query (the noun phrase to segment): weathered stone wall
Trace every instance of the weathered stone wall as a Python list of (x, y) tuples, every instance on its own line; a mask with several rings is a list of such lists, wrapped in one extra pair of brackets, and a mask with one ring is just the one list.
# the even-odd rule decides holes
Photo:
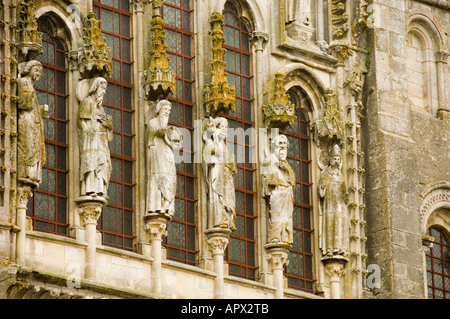
[[(365, 128), (367, 186), (368, 264), (375, 263), (381, 267), (381, 288), (375, 292), (378, 298), (423, 298), (425, 294), (423, 274), (423, 252), (421, 240), (419, 208), (421, 201), (420, 196), (430, 183), (450, 180), (450, 165), (448, 155), (450, 124), (447, 112), (441, 119), (429, 109), (425, 112), (422, 106), (427, 105), (426, 96), (422, 96), (421, 106), (417, 107), (416, 99), (410, 96), (408, 88), (416, 84), (416, 78), (411, 78), (406, 69), (411, 66), (409, 61), (413, 58), (407, 44), (408, 20), (415, 15), (424, 15), (434, 22), (441, 35), (444, 47), (447, 40), (445, 30), (449, 25), (449, 12), (438, 8), (433, 8), (415, 1), (381, 1), (374, 1), (375, 18), (375, 27), (370, 31), (369, 38), (373, 41), (372, 66), (368, 75), (367, 92), (367, 110)], [(424, 83), (423, 76), (420, 80)]]

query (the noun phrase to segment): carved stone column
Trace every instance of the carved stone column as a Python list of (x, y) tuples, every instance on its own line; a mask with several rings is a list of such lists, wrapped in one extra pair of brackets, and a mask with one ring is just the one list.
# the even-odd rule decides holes
[(16, 216), (16, 224), (19, 231), (17, 235), (16, 242), (16, 263), (22, 266), (25, 262), (25, 252), (26, 230), (26, 214), (28, 198), (32, 196), (31, 185), (22, 184), (18, 189), (17, 199)]
[(277, 299), (282, 299), (284, 294), (284, 278), (283, 274), (284, 270), (284, 266), (288, 264), (288, 256), (291, 246), (287, 244), (282, 244), (278, 243), (274, 244), (270, 243), (264, 246), (267, 252), (266, 260), (268, 260), (270, 269), (271, 269), (273, 277), (273, 284), (276, 288), (275, 297)]
[(207, 237), (207, 241), (208, 247), (213, 257), (213, 270), (217, 276), (215, 282), (215, 299), (223, 299), (224, 291), (224, 253), (229, 241), (229, 238), (232, 232), (230, 229), (224, 228), (214, 228), (204, 231)]
[(161, 294), (162, 285), (161, 282), (161, 272), (162, 250), (162, 236), (167, 234), (167, 224), (171, 219), (170, 215), (161, 213), (148, 213), (144, 218), (145, 223), (144, 228), (147, 234), (147, 239), (150, 243), (151, 247), (151, 257), (154, 259), (152, 267), (152, 292), (156, 294)]
[(96, 228), (98, 219), (102, 211), (102, 209), (107, 203), (107, 199), (100, 196), (83, 196), (75, 199), (79, 206), (79, 213), (82, 224), (85, 230), (85, 240), (87, 243), (85, 263), (85, 279), (96, 279), (96, 235), (97, 233)]
[(448, 83), (448, 69), (447, 64), (448, 54), (439, 52), (436, 57), (438, 80), (438, 95), (439, 103), (437, 115), (441, 118), (446, 114), (448, 114), (450, 111), (448, 104), (449, 100)]
[(321, 260), (324, 262), (326, 275), (329, 276), (330, 282), (330, 295), (331, 299), (341, 299), (341, 279), (344, 274), (344, 270), (345, 266), (348, 261), (346, 257), (334, 256), (330, 258), (325, 257)]

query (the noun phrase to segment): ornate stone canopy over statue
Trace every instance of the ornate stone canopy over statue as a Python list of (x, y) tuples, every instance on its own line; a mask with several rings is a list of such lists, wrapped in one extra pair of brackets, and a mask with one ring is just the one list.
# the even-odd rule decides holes
[(173, 150), (181, 148), (182, 142), (182, 135), (178, 128), (167, 124), (172, 106), (170, 102), (166, 100), (161, 100), (156, 105), (155, 111), (156, 117), (150, 120), (147, 125), (147, 167), (148, 171), (147, 194), (147, 213), (161, 213), (173, 216), (175, 207), (176, 183), (177, 179), (175, 162)]
[(235, 194), (234, 179), (233, 175), (237, 172), (235, 158), (228, 151), (225, 140), (227, 135), (228, 123), (225, 117), (219, 117), (215, 119), (211, 118), (205, 119), (203, 125), (203, 139), (205, 143), (203, 149), (203, 170), (207, 181), (209, 201), (208, 202), (208, 228), (221, 228), (235, 230)]
[(318, 185), (318, 191), (320, 200), (319, 211), (320, 225), (321, 223), (320, 232), (321, 237), (320, 244), (324, 256), (329, 257), (339, 255), (344, 257), (348, 254), (349, 246), (349, 222), (347, 206), (348, 196), (344, 177), (341, 171), (342, 167), (342, 157), (340, 147), (335, 143), (326, 160), (327, 164), (322, 170)]
[(48, 109), (47, 105), (39, 105), (34, 87), (35, 82), (42, 76), (42, 66), (39, 61), (33, 60), (28, 62), (24, 62), (19, 65), (18, 94), (19, 99), (18, 105), (18, 179), (23, 183), (28, 184), (34, 187), (38, 187), (42, 178), (42, 166), (45, 162), (45, 147), (43, 125), (43, 116), (45, 117)]
[(286, 135), (278, 135), (272, 140), (271, 147), (271, 151), (267, 152), (263, 168), (263, 196), (266, 197), (269, 207), (268, 243), (291, 245), (293, 242), (293, 223), (292, 219), (295, 183), (296, 183), (294, 172), (286, 160), (287, 152), (289, 145)]
[(110, 152), (108, 142), (112, 140), (112, 120), (105, 112), (102, 106), (103, 97), (106, 91), (107, 85), (107, 81), (101, 77), (97, 77), (92, 83), (86, 97), (82, 99), (79, 108), (77, 121), (79, 133), (80, 157), (80, 196), (91, 196), (95, 195), (106, 196), (111, 172), (111, 165)]

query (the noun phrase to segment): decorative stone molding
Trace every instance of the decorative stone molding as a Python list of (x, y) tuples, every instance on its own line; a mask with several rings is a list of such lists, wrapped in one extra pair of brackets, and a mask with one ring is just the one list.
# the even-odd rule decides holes
[(446, 182), (442, 182), (431, 185), (427, 191), (422, 195), (423, 199), (419, 209), (422, 235), (425, 235), (427, 230), (427, 223), (428, 219), (433, 212), (439, 208), (443, 208), (450, 209), (450, 183)]
[(105, 42), (107, 39), (101, 36), (101, 31), (99, 27), (100, 21), (96, 19), (96, 15), (92, 12), (90, 12), (85, 21), (84, 34), (84, 42), (79, 52), (79, 68), (82, 78), (91, 78), (96, 76), (103, 77), (109, 77), (111, 73), (111, 66), (112, 60), (111, 49)]
[(224, 55), (227, 50), (222, 47), (225, 40), (223, 31), (222, 30), (224, 22), (224, 16), (217, 12), (213, 12), (210, 19), (210, 23), (212, 28), (211, 36), (212, 46), (212, 52), (213, 58), (211, 64), (211, 83), (205, 85), (203, 94), (205, 111), (210, 116), (215, 116), (221, 112), (225, 113), (234, 112), (236, 107), (235, 94), (235, 87), (229, 84), (226, 79), (227, 75), (225, 71), (226, 62), (224, 60)]
[(43, 52), (42, 41), (42, 33), (37, 30), (37, 22), (35, 14), (36, 10), (34, 3), (34, 0), (24, 0), (20, 5), (18, 21), (17, 26), (18, 26), (17, 33), (17, 46), (19, 54), (19, 61), (28, 61), (33, 59), (39, 54)]
[(163, 26), (164, 22), (161, 16), (161, 8), (164, 3), (160, 0), (153, 0), (152, 3), (151, 39), (152, 43), (152, 48), (150, 52), (150, 63), (148, 68), (143, 71), (143, 81), (142, 83), (146, 97), (150, 100), (155, 101), (161, 99), (165, 99), (175, 92), (175, 73), (169, 66), (170, 57), (166, 55), (166, 50), (167, 46), (164, 42), (165, 32)]
[(349, 16), (346, 9), (346, 4), (347, 0), (331, 0), (331, 13), (332, 35), (332, 40), (339, 40), (344, 39), (347, 35), (350, 29), (348, 22)]
[(295, 107), (289, 100), (289, 95), (286, 93), (284, 75), (279, 73), (278, 72), (270, 83), (269, 90), (265, 94), (266, 103), (262, 107), (264, 118), (264, 123), (267, 128), (276, 128), (285, 129), (289, 126), (294, 128), (295, 120)]

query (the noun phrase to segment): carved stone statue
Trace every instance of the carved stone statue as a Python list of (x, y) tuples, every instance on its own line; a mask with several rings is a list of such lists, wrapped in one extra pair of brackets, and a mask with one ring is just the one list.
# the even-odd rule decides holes
[(208, 213), (209, 219), (208, 224), (209, 228), (216, 228), (216, 227), (229, 229), (235, 231), (235, 191), (233, 174), (237, 173), (235, 158), (228, 151), (225, 140), (227, 133), (228, 123), (225, 117), (219, 117), (215, 119), (213, 118), (205, 119), (203, 126), (203, 139), (205, 143), (203, 149), (203, 169), (208, 186)]
[(175, 206), (176, 184), (177, 179), (175, 162), (173, 150), (181, 148), (182, 139), (182, 135), (178, 128), (168, 125), (169, 116), (172, 106), (170, 102), (166, 100), (160, 100), (155, 107), (155, 112), (156, 116), (147, 123), (147, 167), (148, 171), (147, 192), (147, 213), (162, 213), (173, 217)]
[(294, 21), (296, 20), (296, 16), (299, 10), (299, 5), (301, 0), (285, 0), (285, 23), (289, 23)]
[(288, 141), (285, 135), (278, 135), (272, 140), (271, 147), (271, 151), (266, 156), (263, 168), (263, 196), (266, 197), (269, 205), (269, 216), (268, 239), (268, 243), (281, 243), (291, 245), (293, 242), (293, 223), (292, 218), (293, 212), (294, 192), (296, 181), (294, 172), (286, 160), (287, 152), (289, 145)]
[(44, 105), (40, 106), (33, 86), (42, 74), (42, 66), (39, 61), (33, 60), (28, 62), (24, 62), (19, 65), (18, 94), (19, 99), (18, 106), (18, 179), (24, 183), (33, 185), (38, 187), (41, 181), (42, 175), (42, 166), (45, 162), (45, 147), (43, 125), (43, 117), (47, 117), (48, 106)]
[(336, 143), (330, 153), (328, 159), (328, 164), (321, 173), (318, 185), (318, 190), (320, 201), (319, 210), (321, 238), (320, 242), (323, 255), (330, 257), (337, 255), (346, 256), (349, 248), (349, 223), (347, 207), (348, 195), (345, 182), (344, 177), (341, 171), (342, 167), (342, 157), (340, 148)]
[(311, 7), (310, 0), (285, 0), (285, 23), (287, 24), (296, 21), (305, 25), (310, 25)]
[(79, 133), (80, 157), (80, 195), (98, 195), (102, 196), (106, 195), (111, 172), (111, 165), (110, 152), (108, 142), (112, 140), (112, 122), (111, 117), (106, 114), (102, 106), (103, 97), (106, 91), (107, 85), (107, 81), (101, 77), (97, 77), (90, 86), (87, 97), (81, 100), (79, 108), (77, 121)]

